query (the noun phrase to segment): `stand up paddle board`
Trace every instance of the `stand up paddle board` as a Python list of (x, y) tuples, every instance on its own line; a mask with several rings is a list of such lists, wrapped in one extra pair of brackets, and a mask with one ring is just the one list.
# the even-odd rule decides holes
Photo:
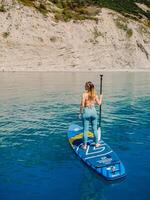
[(115, 152), (102, 140), (101, 141), (101, 146), (97, 148), (95, 147), (94, 142), (94, 136), (92, 132), (88, 132), (88, 143), (87, 148), (85, 151), (82, 147), (83, 143), (82, 136), (83, 138), (83, 128), (77, 125), (73, 124), (74, 125), (70, 125), (68, 132), (68, 139), (71, 146), (75, 152), (81, 159), (84, 162), (90, 167), (94, 170), (100, 175), (104, 177), (107, 180), (113, 180), (121, 178), (125, 176), (126, 176), (125, 169), (123, 164)]

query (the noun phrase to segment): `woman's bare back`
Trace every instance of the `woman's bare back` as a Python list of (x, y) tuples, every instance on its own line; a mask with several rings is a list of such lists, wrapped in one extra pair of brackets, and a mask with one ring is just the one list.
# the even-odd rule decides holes
[(84, 107), (89, 107), (95, 105), (96, 100), (96, 96), (91, 99), (89, 96), (89, 95), (86, 91), (83, 95), (84, 99)]

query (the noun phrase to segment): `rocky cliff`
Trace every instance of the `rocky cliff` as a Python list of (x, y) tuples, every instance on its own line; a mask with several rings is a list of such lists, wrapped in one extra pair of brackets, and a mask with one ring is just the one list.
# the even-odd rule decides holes
[[(72, 19), (64, 21), (57, 19), (55, 13), (50, 11), (57, 8), (51, 3), (45, 3), (46, 9), (42, 7), (38, 0), (36, 3), (36, 7), (23, 5), (21, 1), (7, 0), (2, 0), (0, 4), (0, 71), (82, 71), (113, 70), (150, 70), (150, 33), (149, 18), (144, 17), (140, 20), (133, 19), (129, 17), (107, 8), (99, 8), (94, 20), (88, 18), (84, 20)], [(140, 7), (149, 11), (149, 9), (146, 5), (139, 4)]]

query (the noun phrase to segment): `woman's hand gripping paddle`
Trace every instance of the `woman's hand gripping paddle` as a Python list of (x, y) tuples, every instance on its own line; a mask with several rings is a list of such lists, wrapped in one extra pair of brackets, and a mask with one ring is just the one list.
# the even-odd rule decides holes
[[(99, 107), (99, 126), (97, 132), (98, 136), (98, 140), (100, 143), (101, 137), (101, 104)], [(103, 75), (100, 75), (100, 95), (102, 95), (102, 81)]]

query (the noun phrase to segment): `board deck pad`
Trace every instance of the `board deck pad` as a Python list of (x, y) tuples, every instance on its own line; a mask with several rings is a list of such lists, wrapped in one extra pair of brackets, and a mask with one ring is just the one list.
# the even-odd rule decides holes
[(88, 139), (87, 148), (85, 151), (82, 147), (83, 143), (83, 128), (77, 125), (72, 125), (69, 127), (68, 134), (68, 139), (70, 144), (75, 152), (82, 160), (84, 162), (93, 169), (99, 174), (108, 180), (113, 180), (118, 179), (125, 176), (126, 175), (124, 166), (123, 164), (115, 152), (111, 149), (109, 145), (107, 145), (102, 139), (100, 142), (101, 146), (97, 148), (95, 146), (94, 140), (94, 136), (92, 132), (88, 132)]

